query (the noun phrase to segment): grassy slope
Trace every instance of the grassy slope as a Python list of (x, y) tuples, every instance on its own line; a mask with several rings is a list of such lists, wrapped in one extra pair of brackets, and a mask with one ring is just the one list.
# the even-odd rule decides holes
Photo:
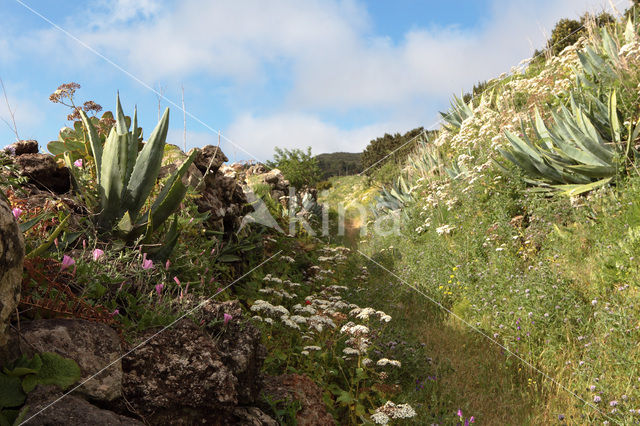
[[(400, 335), (410, 335), (426, 344), (435, 369), (442, 373), (425, 402), (429, 407), (421, 414), (434, 419), (440, 409), (450, 412), (459, 408), (476, 416), (480, 424), (543, 424), (556, 423), (581, 424), (606, 421), (624, 424), (637, 423), (640, 398), (638, 362), (640, 333), (638, 292), (640, 243), (640, 176), (632, 170), (628, 178), (619, 179), (614, 187), (604, 188), (576, 200), (560, 196), (545, 196), (525, 188), (515, 170), (507, 174), (491, 165), (490, 159), (496, 158), (495, 147), (504, 143), (500, 130), (512, 128), (537, 105), (547, 114), (570, 85), (575, 53), (570, 50), (542, 67), (539, 63), (521, 77), (504, 79), (497, 86), (498, 98), (477, 108), (476, 113), (458, 132), (442, 131), (437, 141), (445, 157), (467, 167), (470, 173), (455, 180), (435, 175), (428, 181), (414, 182), (416, 202), (403, 210), (409, 217), (402, 223), (400, 235), (374, 236), (359, 240), (359, 249), (411, 284), (417, 286), (425, 296), (403, 287), (393, 275), (370, 265), (374, 279), (366, 293), (372, 303), (404, 320), (395, 330)], [(368, 189), (350, 190), (354, 177), (334, 180), (333, 198), (357, 198)], [(452, 226), (451, 233), (437, 231), (442, 225)], [(409, 392), (405, 394), (408, 401), (418, 402)], [(508, 351), (489, 341), (493, 338)]]

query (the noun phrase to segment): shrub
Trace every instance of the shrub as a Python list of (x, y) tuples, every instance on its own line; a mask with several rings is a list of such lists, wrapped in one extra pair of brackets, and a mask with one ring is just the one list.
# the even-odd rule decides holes
[(299, 188), (307, 186), (312, 187), (320, 180), (320, 168), (319, 170), (317, 159), (312, 156), (311, 151), (311, 147), (308, 147), (306, 152), (300, 149), (283, 149), (275, 147), (274, 161), (267, 161), (267, 166), (274, 168), (278, 168), (289, 181), (292, 186)]

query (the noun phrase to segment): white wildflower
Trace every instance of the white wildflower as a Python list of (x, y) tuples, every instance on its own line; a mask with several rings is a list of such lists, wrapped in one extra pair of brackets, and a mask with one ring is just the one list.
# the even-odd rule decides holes
[(379, 366), (383, 366), (390, 365), (397, 367), (401, 367), (401, 362), (397, 360), (391, 360), (387, 358), (380, 358), (382, 359), (378, 360), (376, 364)]

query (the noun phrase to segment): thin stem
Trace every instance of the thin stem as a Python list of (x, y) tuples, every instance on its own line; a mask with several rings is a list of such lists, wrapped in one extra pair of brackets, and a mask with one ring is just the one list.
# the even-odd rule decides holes
[(0, 117), (5, 124), (12, 130), (16, 137), (16, 142), (21, 140), (18, 133), (17, 126), (15, 120), (15, 113), (12, 109), (10, 105), (5, 87), (2, 78), (0, 78), (0, 85), (2, 89), (5, 101), (11, 119), (12, 125), (4, 118)]

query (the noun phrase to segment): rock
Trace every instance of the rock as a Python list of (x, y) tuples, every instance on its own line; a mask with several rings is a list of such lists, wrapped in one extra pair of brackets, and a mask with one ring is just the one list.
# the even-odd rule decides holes
[[(260, 331), (249, 321), (243, 318), (241, 304), (235, 300), (219, 303), (208, 302), (200, 309), (206, 324), (206, 329), (212, 335), (217, 337), (217, 347), (222, 360), (232, 371), (238, 382), (238, 403), (242, 405), (251, 405), (257, 401), (262, 385), (262, 378), (260, 372), (267, 354), (266, 349), (262, 344)], [(225, 313), (233, 316), (226, 326), (223, 322)]]
[(204, 178), (204, 184), (200, 188), (200, 197), (196, 198), (195, 202), (200, 213), (209, 212), (208, 224), (211, 228), (230, 234), (239, 228), (244, 215), (250, 212), (251, 208), (247, 204), (247, 199), (235, 174), (230, 172), (229, 167), (222, 168), (222, 163), (228, 159), (222, 151), (212, 146), (207, 146), (198, 153), (194, 162), (200, 172), (205, 173), (210, 161), (212, 166), (209, 172)]
[(238, 382), (232, 371), (222, 360), (215, 342), (209, 335), (189, 320), (183, 319), (161, 333), (151, 329), (139, 337), (141, 342), (148, 341), (123, 359), (123, 391), (126, 401), (150, 422), (156, 424), (191, 424), (226, 411), (231, 411), (238, 401)]
[(268, 170), (265, 165), (261, 164), (256, 164), (251, 166), (247, 169), (246, 174), (248, 176), (254, 175), (258, 175), (266, 173)]
[(21, 140), (12, 144), (11, 144), (4, 148), (4, 151), (8, 154), (12, 156), (19, 156), (25, 154), (35, 154), (39, 153), (39, 148), (37, 140)]
[(121, 355), (121, 346), (118, 334), (108, 326), (104, 324), (78, 319), (41, 319), (21, 324), (20, 345), (22, 352), (30, 356), (37, 352), (54, 352), (64, 357), (73, 359), (77, 362), (81, 370), (82, 376), (81, 381), (85, 380), (115, 361), (110, 367), (80, 387), (77, 392), (96, 400), (107, 401), (113, 401), (121, 396), (122, 367), (119, 359)]
[(29, 180), (39, 188), (49, 190), (60, 195), (70, 190), (70, 174), (68, 169), (57, 164), (53, 156), (46, 154), (31, 153), (18, 156), (14, 160), (23, 175), (29, 178)]
[[(177, 145), (166, 144), (164, 149), (163, 160), (162, 158), (161, 168), (159, 172), (159, 179), (163, 179), (173, 173), (188, 157)], [(187, 186), (196, 187), (202, 179), (203, 175), (196, 166), (192, 163), (183, 177), (182, 182)]]
[(22, 278), (24, 253), (24, 246), (23, 237), (9, 205), (6, 201), (3, 196), (0, 196), (0, 346), (4, 345), (7, 340), (7, 335), (6, 331), (8, 323), (8, 319), (15, 310), (20, 298), (20, 294)]
[(209, 173), (215, 174), (223, 163), (227, 162), (228, 159), (219, 147), (210, 145), (208, 145), (200, 149), (194, 161), (194, 163), (199, 170), (204, 174), (209, 168)]
[(54, 386), (38, 386), (33, 392), (29, 393), (26, 404), (30, 407), (24, 420), (34, 417), (24, 424), (32, 426), (82, 426), (86, 425), (107, 426), (115, 425), (124, 426), (130, 426), (145, 425), (142, 422), (95, 406), (83, 399), (73, 395), (68, 395), (58, 400), (63, 394)]
[(285, 374), (278, 376), (265, 378), (265, 384), (263, 392), (274, 400), (289, 400), (293, 399), (299, 402), (302, 406), (296, 417), (298, 426), (327, 425), (335, 425), (333, 417), (328, 412), (323, 402), (321, 389), (307, 376), (295, 374)]
[(234, 424), (246, 426), (277, 426), (278, 423), (273, 419), (256, 407), (237, 407), (232, 411), (230, 418), (226, 420), (225, 424)]

